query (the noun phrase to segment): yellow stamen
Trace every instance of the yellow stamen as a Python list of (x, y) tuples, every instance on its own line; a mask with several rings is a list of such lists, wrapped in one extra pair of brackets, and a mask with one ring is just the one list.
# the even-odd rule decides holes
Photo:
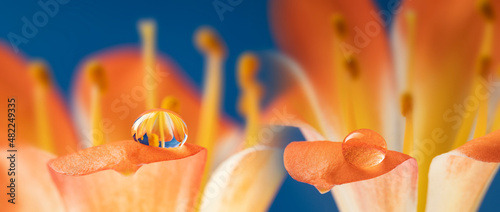
[[(480, 0), (478, 6), (479, 10), (485, 21), (485, 26), (479, 55), (478, 56), (474, 79), (471, 89), (470, 94), (471, 95), (475, 96), (476, 89), (481, 86), (481, 81), (486, 81), (490, 72), (491, 57), (494, 38), (494, 12), (490, 0)], [(487, 130), (488, 109), (489, 95), (487, 95), (485, 99), (480, 99), (479, 108), (480, 109), (470, 112), (469, 116), (465, 117), (464, 118), (456, 139), (453, 145), (453, 149), (462, 145), (469, 140), (469, 137), (477, 114), (476, 127), (474, 133), (474, 137), (484, 136)]]
[[(483, 98), (478, 98), (479, 100), (479, 105), (477, 118), (476, 123), (476, 127), (474, 133), (474, 138), (477, 138), (486, 135), (487, 131), (488, 117), (488, 106), (490, 93)], [(488, 78), (490, 70), (491, 60), (489, 57), (483, 57), (480, 61), (480, 66), (479, 70), (480, 70), (478, 78), (483, 81), (489, 86)]]
[(245, 147), (248, 148), (254, 146), (259, 142), (256, 139), (259, 128), (260, 127), (259, 118), (261, 91), (261, 85), (255, 80), (259, 67), (259, 61), (256, 55), (252, 53), (245, 53), (240, 56), (238, 64), (238, 73), (239, 85), (242, 91), (241, 97), (239, 101), (239, 108), (241, 113), (245, 116), (246, 120), (246, 132)]
[(163, 99), (161, 104), (161, 108), (166, 109), (172, 111), (176, 113), (179, 113), (180, 109), (180, 103), (178, 99), (173, 96), (168, 96)]
[(210, 170), (211, 154), (216, 137), (220, 107), (221, 101), (222, 76), (223, 72), (223, 67), (226, 51), (223, 42), (215, 32), (208, 28), (201, 28), (196, 32), (195, 39), (195, 43), (202, 54), (204, 54), (206, 62), (206, 73), (203, 92), (204, 91), (197, 137), (197, 144), (206, 148), (209, 150), (207, 157), (207, 165), (206, 170)]
[(360, 65), (357, 58), (353, 55), (349, 55), (351, 56), (346, 57), (344, 64), (347, 77), (346, 85), (348, 90), (348, 103), (351, 105), (348, 107), (352, 108), (350, 111), (350, 116), (353, 120), (353, 126), (352, 130), (363, 128), (371, 128), (375, 127), (371, 119), (372, 116), (369, 113), (367, 109), (367, 105), (370, 105), (366, 101), (366, 89), (362, 82), (360, 82), (361, 74), (362, 74)]
[(493, 7), (490, 0), (479, 0), (478, 3), (478, 8), (480, 12), (480, 13), (487, 22), (491, 22), (494, 21), (495, 15), (493, 9)]
[(345, 20), (343, 16), (339, 14), (334, 14), (332, 17), (332, 26), (336, 37), (342, 40), (344, 40), (346, 39), (348, 34), (347, 31), (347, 25)]
[[(142, 44), (143, 64), (145, 71), (146, 76), (153, 79), (157, 78), (156, 73), (155, 67), (156, 59), (156, 45), (155, 43), (156, 39), (155, 34), (156, 36), (156, 26), (155, 22), (151, 20), (143, 21), (139, 22), (139, 27), (142, 40)], [(146, 109), (151, 109), (157, 107), (157, 101), (156, 88), (152, 87), (147, 89)]]
[(335, 76), (340, 107), (341, 113), (341, 119), (343, 124), (343, 130), (342, 134), (346, 134), (356, 129), (355, 122), (351, 99), (349, 94), (344, 89), (348, 86), (348, 82), (346, 74), (347, 72), (346, 70), (347, 62), (345, 58), (347, 53), (341, 51), (340, 46), (341, 42), (345, 41), (347, 37), (347, 28), (346, 23), (344, 17), (338, 14), (335, 14), (332, 19), (332, 24), (334, 32), (334, 41), (335, 39), (334, 48), (334, 52)]
[(334, 57), (335, 71), (337, 83), (336, 82), (341, 112), (342, 123), (344, 123), (344, 130), (343, 135), (360, 128), (373, 128), (373, 121), (366, 107), (367, 103), (366, 102), (364, 86), (360, 81), (362, 73), (358, 58), (351, 52), (347, 52), (342, 47), (346, 42), (348, 35), (347, 25), (343, 16), (337, 14), (332, 17), (332, 23), (334, 31), (335, 49)]
[(401, 111), (402, 115), (406, 118), (405, 125), (405, 129), (403, 149), (403, 153), (409, 154), (413, 148), (414, 138), (413, 101), (413, 95), (412, 97), (413, 89), (414, 63), (415, 44), (416, 26), (416, 14), (412, 11), (410, 11), (405, 14), (408, 28), (408, 47), (407, 56), (406, 79), (406, 92), (402, 94), (401, 99)]
[(401, 96), (401, 111), (402, 115), (406, 118), (404, 140), (403, 153), (407, 154), (411, 154), (410, 153), (413, 148), (414, 133), (413, 118), (413, 99), (410, 93), (406, 92)]
[[(406, 90), (401, 97), (401, 112), (405, 119), (405, 129), (403, 149), (403, 153), (408, 154), (414, 157), (418, 157), (415, 152), (419, 152), (419, 147), (422, 146), (421, 140), (415, 140), (414, 127), (414, 117), (413, 113), (414, 103), (414, 96), (413, 98), (414, 87), (413, 83), (415, 70), (415, 62), (416, 26), (416, 16), (415, 12), (410, 10), (405, 15), (408, 31), (408, 36), (407, 40), (408, 44), (406, 67)], [(428, 179), (427, 181), (428, 169), (427, 158), (418, 158), (419, 171), (418, 194), (418, 198), (417, 211), (425, 211), (425, 208), (427, 196), (427, 189)]]
[(500, 106), (497, 106), (497, 107), (494, 114), (495, 114), (494, 117), (493, 123), (491, 129), (490, 128), (489, 132), (492, 132), (500, 129)]
[[(488, 132), (492, 132), (500, 129), (500, 105), (497, 105), (497, 107), (494, 112), (493, 117), (494, 117), (492, 125)], [(500, 75), (500, 68), (498, 68), (496, 74), (495, 72), (497, 79)]]
[(102, 116), (102, 105), (101, 101), (103, 93), (107, 90), (107, 81), (105, 72), (103, 68), (99, 62), (95, 61), (91, 61), (86, 65), (85, 70), (89, 80), (92, 85), (91, 96), (91, 107), (90, 111), (91, 117), (91, 142), (93, 146), (101, 145), (105, 143), (105, 136), (101, 126)]
[[(222, 79), (223, 71), (223, 66), (226, 55), (226, 50), (225, 45), (219, 36), (211, 29), (206, 27), (198, 29), (195, 35), (195, 43), (200, 52), (205, 56), (205, 71), (206, 75), (204, 84), (202, 105), (200, 114), (200, 118), (196, 143), (208, 149), (205, 170), (202, 179), (201, 190), (203, 190), (208, 179), (209, 174), (211, 171), (212, 154), (218, 129), (221, 98)], [(197, 201), (201, 203), (201, 198)]]
[(48, 93), (51, 88), (51, 78), (47, 66), (44, 62), (40, 61), (33, 61), (29, 66), (29, 71), (37, 83), (36, 84), (34, 94), (35, 119), (37, 136), (36, 143), (37, 146), (48, 152), (55, 153), (55, 148), (53, 145), (50, 124), (51, 123), (48, 116), (49, 113), (47, 109), (47, 97)]

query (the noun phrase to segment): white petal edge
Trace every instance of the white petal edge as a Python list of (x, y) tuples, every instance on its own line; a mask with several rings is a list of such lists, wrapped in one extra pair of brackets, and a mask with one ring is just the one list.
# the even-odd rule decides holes
[(469, 157), (455, 150), (441, 155), (434, 158), (431, 164), (429, 174), (429, 182), (426, 211), (430, 212), (437, 211), (476, 211), (478, 208), (493, 178), (499, 167), (499, 163), (480, 161)]
[(332, 190), (332, 194), (340, 211), (347, 211), (351, 212), (364, 211), (378, 212), (393, 211), (416, 211), (417, 201), (417, 182), (418, 170), (416, 160), (412, 158), (402, 163), (388, 173), (371, 179), (335, 186)]

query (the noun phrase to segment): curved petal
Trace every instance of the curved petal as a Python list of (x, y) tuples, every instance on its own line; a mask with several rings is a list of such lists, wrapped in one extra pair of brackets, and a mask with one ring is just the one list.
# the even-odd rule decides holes
[(311, 142), (292, 142), (286, 148), (284, 154), (284, 161), (285, 167), (291, 177), (298, 181), (307, 183), (315, 186), (320, 192), (324, 193), (332, 189), (335, 185), (339, 185), (364, 180), (371, 179), (385, 174), (394, 169), (406, 161), (413, 160), (410, 156), (394, 151), (388, 151), (384, 160), (379, 164), (373, 167), (366, 169), (360, 169), (353, 166), (344, 160), (342, 152), (341, 142), (319, 141)]
[(374, 178), (366, 180), (354, 182), (336, 186), (332, 190), (332, 194), (334, 194), (337, 205), (341, 211), (412, 211), (416, 211), (417, 201), (417, 163), (415, 159), (409, 159), (400, 164), (392, 170), (384, 174)]
[(266, 52), (260, 56), (263, 64), (263, 73), (267, 75), (268, 80), (263, 83), (266, 96), (265, 99), (272, 100), (265, 107), (262, 119), (264, 123), (272, 125), (279, 125), (299, 127), (309, 132), (313, 131), (326, 139), (314, 139), (312, 140), (339, 139), (336, 136), (338, 129), (334, 128), (339, 123), (334, 123), (333, 120), (326, 118), (335, 116), (330, 110), (321, 110), (325, 100), (320, 98), (315, 92), (313, 84), (301, 67), (290, 58), (280, 53), (270, 52)]
[(469, 211), (473, 211), (477, 210), (491, 181), (498, 169), (500, 161), (500, 131), (496, 131), (483, 137), (472, 140), (455, 150), (438, 156), (434, 158), (431, 164), (429, 175), (429, 183), (427, 199), (427, 211), (452, 211), (456, 210)]
[(242, 151), (229, 158), (219, 165), (212, 175), (205, 188), (202, 199), (200, 211), (267, 211), (284, 179), (284, 170), (281, 163), (282, 154), (280, 149), (261, 146), (257, 146)]
[[(20, 123), (17, 127), (16, 138), (21, 142), (27, 142), (42, 149), (42, 145), (35, 142), (40, 140), (39, 136), (36, 132), (37, 126), (37, 122), (35, 114), (35, 107), (37, 104), (34, 99), (36, 88), (36, 81), (28, 74), (28, 64), (26, 60), (12, 51), (4, 44), (0, 41), (0, 94), (4, 101), (11, 98), (16, 98), (15, 111), (15, 122)], [(51, 140), (54, 153), (59, 155), (75, 151), (77, 141), (75, 132), (70, 118), (63, 101), (56, 87), (52, 84), (50, 90), (47, 94), (45, 103), (47, 104), (46, 113), (51, 115), (46, 124), (50, 130)], [(0, 104), (0, 109), (7, 112), (8, 106), (6, 101), (4, 104)], [(7, 126), (9, 122), (6, 118), (0, 120), (1, 126)], [(7, 139), (7, 130), (2, 130), (1, 136)], [(8, 142), (3, 142), (0, 146), (5, 148)]]
[[(91, 83), (85, 76), (84, 66), (87, 61), (97, 60), (102, 66), (107, 79), (107, 91), (103, 94), (102, 101), (102, 122), (104, 127), (102, 133), (108, 142), (120, 141), (131, 138), (130, 129), (137, 117), (145, 111), (146, 93), (147, 89), (156, 89), (158, 99), (172, 95), (179, 100), (180, 108), (179, 114), (187, 124), (190, 132), (197, 132), (201, 102), (201, 98), (193, 83), (188, 80), (170, 60), (163, 56), (157, 58), (156, 77), (149, 76), (145, 74), (141, 52), (140, 50), (130, 47), (121, 47), (95, 54), (83, 62), (81, 67), (79, 68), (74, 89), (75, 94), (74, 105), (76, 110), (83, 136), (84, 141), (90, 142), (89, 118)], [(227, 119), (222, 119), (221, 126), (219, 135), (223, 136), (224, 134), (234, 130), (234, 124)], [(190, 133), (188, 142), (196, 140), (196, 133)]]
[(57, 158), (48, 163), (52, 177), (62, 197), (68, 211), (151, 211), (155, 210), (172, 211), (190, 211), (194, 210), (206, 159), (206, 149), (192, 144), (187, 144), (178, 148), (167, 149), (147, 146), (131, 141), (121, 141), (89, 148), (73, 154)]
[[(312, 123), (311, 118), (313, 115), (309, 113), (300, 112), (309, 110), (306, 105), (302, 104), (291, 104), (287, 101), (287, 97), (294, 95), (297, 99), (297, 93), (292, 92), (288, 92), (286, 94), (273, 101), (273, 103), (267, 107), (267, 109), (262, 116), (263, 122), (273, 125), (291, 126), (299, 128), (304, 136), (308, 141), (319, 140), (326, 140), (326, 135), (322, 134), (317, 125), (316, 126), (312, 126), (308, 123)], [(327, 137), (339, 137), (330, 132), (329, 133), (331, 136)]]
[[(15, 196), (10, 197), (10, 194), (3, 194), (1, 199), (0, 206), (3, 211), (35, 211), (58, 212), (64, 211), (63, 203), (61, 198), (54, 183), (53, 183), (46, 165), (47, 162), (55, 157), (55, 156), (35, 148), (24, 146), (17, 149), (19, 152), (8, 152), (7, 149), (1, 149), (3, 160), (0, 160), (0, 168), (6, 172), (0, 175), (0, 182), (6, 186), (11, 186), (11, 179), (14, 178), (14, 192)], [(14, 160), (15, 166), (13, 171), (7, 172), (11, 167), (10, 154), (15, 154)], [(7, 187), (6, 193), (11, 191), (11, 187)], [(15, 204), (8, 202), (12, 197)], [(16, 173), (11, 175), (8, 173)]]
[[(389, 133), (388, 129), (394, 129), (388, 125), (387, 118), (382, 120), (381, 113), (395, 103), (394, 86), (387, 40), (384, 28), (385, 24), (378, 16), (377, 10), (369, 0), (343, 1), (318, 0), (314, 1), (297, 1), (275, 0), (270, 3), (270, 16), (274, 37), (279, 47), (302, 67), (310, 80), (318, 97), (322, 114), (327, 114), (328, 124), (334, 127), (335, 134), (345, 135), (350, 132), (341, 129), (345, 124), (345, 120), (341, 120), (342, 114), (346, 114), (340, 105), (345, 103), (341, 96), (345, 95), (351, 91), (350, 85), (358, 86), (362, 96), (351, 95), (347, 98), (360, 103), (355, 107), (360, 109), (358, 114), (363, 114), (363, 123), (358, 123), (357, 128), (368, 128), (381, 132), (389, 141), (390, 149), (399, 149), (397, 142), (392, 142), (393, 133)], [(337, 68), (345, 65), (343, 59), (337, 59), (351, 54), (355, 56), (359, 70), (359, 77), (356, 82), (345, 82), (349, 87), (339, 87), (340, 74), (346, 74)], [(331, 21), (334, 14), (338, 14), (345, 18), (346, 32), (347, 36), (345, 42), (336, 39)], [(291, 87), (293, 93), (282, 100), (287, 105), (297, 104), (301, 88)], [(345, 52), (335, 54), (337, 48), (341, 48), (349, 45)], [(310, 109), (296, 111), (306, 116)]]

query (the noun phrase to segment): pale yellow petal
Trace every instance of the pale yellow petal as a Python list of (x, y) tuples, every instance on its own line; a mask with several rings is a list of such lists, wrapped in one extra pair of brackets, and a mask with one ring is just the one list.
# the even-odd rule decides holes
[(221, 164), (213, 173), (206, 186), (202, 198), (202, 203), (200, 206), (200, 211), (205, 212), (213, 212), (236, 211), (241, 212), (250, 211), (266, 211), (272, 202), (284, 179), (284, 169), (282, 163), (282, 153), (279, 149), (261, 146), (256, 146), (251, 148), (244, 150), (234, 155)]
[(381, 211), (416, 211), (417, 199), (417, 162), (413, 158), (400, 164), (396, 168), (385, 174), (371, 179), (336, 186), (332, 189), (332, 193), (335, 197), (337, 205), (341, 211), (348, 211), (352, 212), (359, 211), (370, 211), (374, 212)]
[(429, 182), (426, 211), (473, 211), (477, 210), (491, 181), (498, 169), (500, 161), (500, 154), (497, 153), (500, 151), (500, 131), (496, 131), (487, 135), (468, 142), (464, 145), (455, 150), (438, 156), (433, 159), (430, 167), (429, 176)]

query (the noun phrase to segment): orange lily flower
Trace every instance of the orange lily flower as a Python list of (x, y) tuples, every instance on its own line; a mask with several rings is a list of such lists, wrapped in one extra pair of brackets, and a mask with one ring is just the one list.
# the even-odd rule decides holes
[[(46, 94), (32, 102), (20, 102), (24, 111), (19, 111), (19, 116), (32, 113), (30, 105), (36, 105), (42, 101), (47, 105), (35, 112), (33, 120), (26, 117), (18, 119), (19, 125), (28, 129), (40, 129), (41, 135), (30, 135), (19, 132), (20, 156), (19, 169), (26, 171), (15, 176), (25, 189), (17, 192), (20, 207), (2, 201), (1, 206), (11, 211), (41, 210), (46, 211), (127, 211), (131, 210), (148, 211), (155, 210), (178, 211), (234, 211), (267, 210), (283, 180), (284, 170), (281, 164), (282, 152), (272, 143), (256, 136), (262, 126), (258, 118), (259, 96), (258, 85), (253, 76), (259, 70), (258, 59), (253, 53), (243, 54), (237, 69), (241, 76), (242, 96), (242, 113), (248, 119), (245, 130), (220, 114), (221, 87), (226, 51), (223, 40), (210, 28), (202, 28), (196, 32), (195, 43), (206, 59), (206, 77), (203, 98), (199, 95), (194, 86), (166, 56), (157, 55), (155, 48), (155, 24), (151, 21), (143, 21), (139, 26), (143, 43), (142, 49), (131, 47), (121, 47), (95, 54), (84, 61), (77, 73), (73, 97), (73, 112), (78, 127), (73, 128), (61, 102)], [(130, 130), (135, 120), (145, 111), (159, 111), (169, 111), (190, 128), (185, 128), (187, 143), (171, 148), (159, 148), (158, 144), (164, 132), (178, 139), (178, 135), (167, 130), (176, 129), (177, 125), (159, 126), (161, 137), (150, 137), (148, 145), (140, 144), (141, 139), (131, 135)], [(31, 84), (42, 83), (50, 85), (48, 70), (39, 64), (36, 68), (35, 82), (23, 87), (25, 93), (14, 93), (15, 86), (5, 83), (6, 91), (2, 90), (6, 96), (13, 95), (20, 100), (28, 99), (32, 93), (39, 90)], [(4, 48), (1, 53), (16, 59), (1, 61), (2, 73), (9, 74), (6, 70), (14, 69), (20, 72), (26, 71), (25, 63)], [(18, 82), (31, 82), (21, 78), (25, 73), (11, 77)], [(33, 177), (27, 174), (35, 174), (41, 178), (29, 183)], [(71, 138), (53, 136), (71, 133)], [(10, 166), (2, 160), (0, 167), (4, 168)], [(48, 114), (54, 115), (53, 119), (44, 119)], [(4, 183), (10, 179), (0, 178)], [(46, 130), (55, 133), (47, 135)]]
[[(279, 70), (295, 79), (273, 104), (276, 108), (286, 104), (301, 119), (292, 123), (282, 123), (299, 127), (309, 142), (293, 142), (286, 148), (284, 156), (285, 168), (294, 179), (314, 185), (322, 192), (331, 191), (341, 211), (432, 211), (477, 210), (500, 161), (500, 144), (496, 138), (499, 134), (500, 110), (490, 110), (489, 106), (500, 108), (492, 96), (495, 92), (492, 86), (493, 70), (498, 65), (494, 59), (498, 54), (493, 47), (499, 44), (493, 39), (498, 30), (495, 14), (500, 8), (498, 2), (484, 0), (463, 2), (453, 5), (449, 2), (413, 1), (403, 1), (399, 9), (394, 11), (395, 19), (391, 41), (384, 26), (389, 26), (391, 11), (378, 11), (369, 0), (343, 1), (292, 1), (274, 0), (271, 4), (272, 24), (277, 43), (286, 55), (273, 55)], [(374, 160), (379, 157), (372, 154), (385, 148), (370, 144), (374, 140), (365, 134), (357, 150), (348, 157), (343, 147), (346, 143), (324, 141), (334, 141), (351, 140), (350, 132), (356, 133), (358, 129), (369, 129), (382, 135), (389, 150), (382, 161), (367, 168), (354, 165), (357, 160)], [(397, 112), (399, 102), (400, 116)]]

